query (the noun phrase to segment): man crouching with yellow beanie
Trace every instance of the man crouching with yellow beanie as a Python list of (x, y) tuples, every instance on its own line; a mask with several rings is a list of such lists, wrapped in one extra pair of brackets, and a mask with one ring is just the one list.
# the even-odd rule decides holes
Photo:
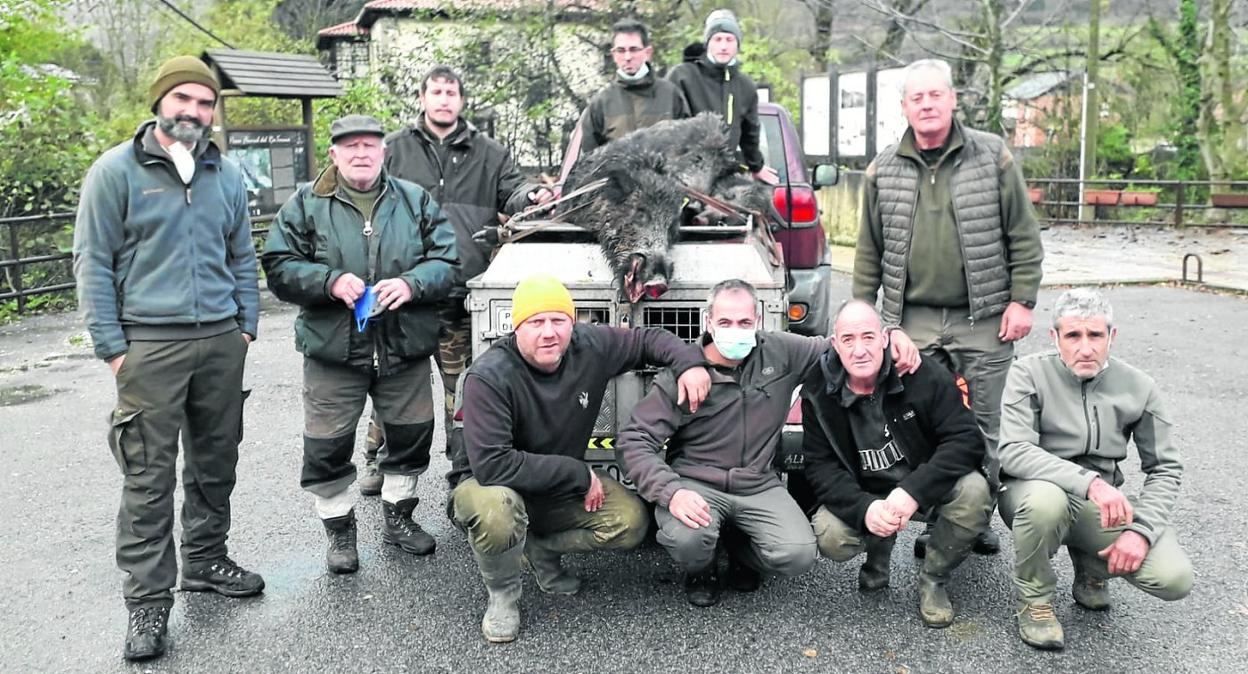
[(603, 472), (593, 471), (583, 459), (608, 382), (616, 375), (645, 366), (671, 367), (679, 377), (681, 403), (687, 399), (694, 410), (705, 397), (711, 384), (700, 349), (659, 328), (627, 329), (576, 322), (573, 300), (565, 286), (555, 277), (543, 275), (523, 279), (514, 290), (512, 306), (513, 333), (497, 341), (464, 374), (462, 403), (464, 442), (470, 474), (457, 484), (451, 495), (454, 520), (466, 530), (489, 596), (481, 630), (489, 642), (512, 642), (518, 635), (522, 556), (527, 558), (542, 592), (571, 596), (580, 590), (580, 579), (561, 565), (565, 553), (632, 549), (644, 539), (649, 523), (647, 508), (636, 495)]

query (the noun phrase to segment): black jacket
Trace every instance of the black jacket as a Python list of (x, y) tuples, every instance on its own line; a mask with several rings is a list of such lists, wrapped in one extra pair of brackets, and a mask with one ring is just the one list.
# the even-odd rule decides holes
[[(899, 377), (886, 351), (884, 365), (888, 372), (879, 386), (884, 392), (883, 407), (886, 421), (913, 471), (898, 485), (917, 501), (921, 511), (940, 504), (961, 477), (980, 468), (985, 450), (984, 439), (958, 385), (957, 376), (931, 359), (924, 359), (917, 372)], [(805, 464), (805, 476), (820, 504), (844, 522), (864, 531), (866, 511), (872, 502), (887, 495), (867, 493), (859, 484), (860, 462), (846, 409), (838, 402), (842, 387), (846, 386), (846, 373), (835, 350), (829, 350), (803, 383), (802, 400)]]
[(499, 340), (479, 357), (464, 375), (462, 406), (465, 448), (472, 474), (484, 486), (498, 485), (510, 487), (526, 495), (553, 497), (585, 494), (590, 483), (584, 456), (610, 378), (645, 365), (670, 367), (678, 374), (705, 363), (700, 349), (659, 328), (626, 329), (578, 323), (574, 327), (571, 341), (556, 373), (544, 373), (529, 366), (519, 351), (513, 334)]
[(499, 213), (510, 215), (529, 205), (527, 194), (537, 186), (524, 183), (506, 148), (483, 134), (461, 117), (456, 130), (445, 140), (449, 147), (444, 163), (433, 145), (440, 142), (426, 131), (423, 114), (415, 123), (386, 136), (385, 169), (394, 177), (416, 183), (430, 192), (454, 227), (461, 266), (459, 281), (450, 294), (454, 299), (466, 296), (466, 281), (487, 269), (491, 251), (488, 246), (472, 240), (472, 235), (488, 226), (497, 226)]
[(722, 116), (729, 129), (730, 146), (739, 146), (745, 163), (751, 172), (759, 171), (766, 163), (760, 149), (760, 123), (757, 110), (758, 100), (756, 84), (736, 65), (725, 66), (711, 62), (709, 56), (703, 55), (699, 60), (677, 64), (666, 78), (677, 86), (687, 101), (691, 116), (704, 112), (714, 112)]

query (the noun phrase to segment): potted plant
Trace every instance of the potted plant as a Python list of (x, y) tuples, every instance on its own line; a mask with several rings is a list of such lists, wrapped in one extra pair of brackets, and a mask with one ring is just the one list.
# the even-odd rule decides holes
[(1125, 190), (1121, 192), (1120, 201), (1121, 205), (1136, 206), (1155, 206), (1158, 202), (1160, 189), (1156, 187), (1144, 187), (1128, 184)]
[(1243, 208), (1248, 207), (1248, 193), (1214, 193), (1210, 195), (1212, 206), (1223, 208)]
[(1090, 205), (1102, 205), (1106, 206), (1117, 205), (1121, 194), (1119, 190), (1101, 189), (1084, 189), (1084, 202)]
[(1031, 187), (1028, 189), (1029, 199), (1032, 204), (1039, 204), (1043, 200), (1045, 192), (1044, 187)]

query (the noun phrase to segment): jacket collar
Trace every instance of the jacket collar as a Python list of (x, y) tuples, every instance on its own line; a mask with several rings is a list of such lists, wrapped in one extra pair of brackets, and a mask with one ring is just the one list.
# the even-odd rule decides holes
[[(844, 368), (839, 356), (834, 349), (829, 348), (821, 357), (820, 368), (824, 378), (824, 388), (823, 392), (837, 400), (840, 405), (847, 407), (859, 396), (847, 387), (848, 373)], [(897, 394), (905, 389), (892, 360), (890, 350), (886, 347), (884, 353), (884, 359), (877, 380), (876, 391), (889, 395)]]
[[(921, 152), (917, 147), (913, 127), (908, 127), (898, 145), (897, 154), (920, 162), (924, 161)], [(962, 124), (955, 118), (945, 143), (945, 151), (941, 158), (951, 155), (963, 147), (965, 135), (962, 131)]]
[[(140, 163), (150, 163), (154, 161), (166, 162), (170, 167), (174, 166), (172, 159), (161, 145), (155, 135), (156, 120), (152, 119), (144, 122), (138, 127), (133, 137), (132, 143), (133, 149)], [(205, 139), (198, 142), (193, 152), (198, 164), (215, 168), (219, 166), (221, 157), (220, 150), (212, 140)]]
[(414, 124), (410, 128), (413, 133), (428, 144), (438, 144), (444, 142), (452, 146), (467, 145), (478, 132), (478, 128), (461, 115), (457, 119), (456, 129), (443, 141), (430, 132), (426, 124), (425, 114), (421, 113)]
[[(339, 193), (338, 176), (338, 172), (336, 166), (331, 163), (316, 177), (311, 190), (314, 196), (325, 198), (332, 197)], [(384, 192), (388, 186), (390, 180), (387, 171), (383, 168), (379, 176), (379, 182)]]
[(623, 89), (630, 90), (643, 89), (653, 86), (655, 79), (654, 67), (648, 67), (647, 72), (640, 78), (629, 80), (620, 76), (618, 70), (614, 78), (614, 82)]

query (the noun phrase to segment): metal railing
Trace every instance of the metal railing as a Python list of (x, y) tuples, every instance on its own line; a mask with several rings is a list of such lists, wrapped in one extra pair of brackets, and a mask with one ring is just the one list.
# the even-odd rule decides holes
[[(7, 257), (0, 260), (0, 302), (16, 300), (17, 314), (25, 313), (30, 297), (73, 290), (75, 286), (71, 265), (72, 253), (59, 249), (52, 240), (66, 222), (73, 222), (74, 213), (56, 213), (0, 219), (0, 226), (7, 226), (7, 232), (0, 250), (6, 249)], [(40, 275), (54, 282), (27, 287), (25, 274), (29, 267), (37, 267), (46, 273)], [(43, 227), (46, 240), (37, 233), (24, 236), (21, 230), (36, 231)]]
[(1031, 198), (1041, 222), (1052, 224), (1093, 224), (1171, 226), (1248, 227), (1248, 181), (1202, 181), (1091, 179), (1083, 181), (1081, 192), (1079, 179), (1030, 179)]

